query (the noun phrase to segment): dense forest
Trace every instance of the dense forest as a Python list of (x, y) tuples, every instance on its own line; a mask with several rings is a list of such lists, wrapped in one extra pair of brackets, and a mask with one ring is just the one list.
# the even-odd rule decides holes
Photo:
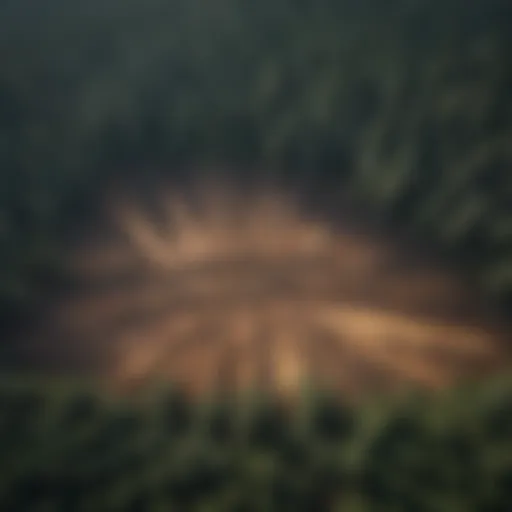
[(255, 3), (244, 0), (195, 0), (186, 2), (95, 0), (84, 3), (64, 1), (1, 0), (0, 5), (0, 239), (2, 312), (7, 319), (34, 300), (43, 281), (57, 277), (62, 236), (77, 229), (77, 222), (90, 214), (98, 191), (107, 179), (164, 170), (176, 174), (192, 165), (218, 163), (237, 167), (241, 172), (264, 168), (316, 190), (345, 189), (373, 213), (389, 221), (403, 223), (468, 261), (486, 290), (499, 299), (509, 299), (512, 288), (511, 141), (512, 120), (511, 9), (508, 1), (394, 1), (274, 0)]
[(219, 398), (192, 405), (174, 390), (157, 393), (149, 403), (108, 401), (84, 387), (69, 389), (53, 385), (1, 384), (0, 463), (0, 505), (11, 512), (34, 510), (101, 512), (120, 511), (232, 511), (349, 512), (370, 511), (453, 512), (507, 512), (511, 497), (511, 420), (510, 383), (495, 381), (480, 388), (468, 387), (435, 399), (416, 396), (400, 404), (388, 401), (363, 408), (341, 407), (329, 395), (307, 393), (293, 414), (266, 397), (247, 396), (242, 404)]

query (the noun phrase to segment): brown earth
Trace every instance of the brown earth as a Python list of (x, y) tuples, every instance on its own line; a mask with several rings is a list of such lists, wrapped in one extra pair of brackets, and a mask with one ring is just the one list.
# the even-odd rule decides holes
[(462, 379), (484, 376), (508, 365), (509, 329), (490, 313), (475, 289), (453, 270), (433, 262), (433, 258), (405, 242), (348, 221), (306, 214), (299, 202), (271, 188), (251, 192), (210, 184), (188, 196), (158, 186), (149, 193), (119, 192), (109, 196), (101, 223), (94, 225), (69, 252), (69, 265), (78, 286), (48, 303), (44, 317), (23, 345), (28, 360), (45, 371), (97, 376), (113, 387), (130, 389), (155, 379), (171, 379), (198, 393), (216, 389), (239, 390), (255, 385), (293, 394), (303, 378), (334, 388), (347, 396), (414, 387), (437, 389)]

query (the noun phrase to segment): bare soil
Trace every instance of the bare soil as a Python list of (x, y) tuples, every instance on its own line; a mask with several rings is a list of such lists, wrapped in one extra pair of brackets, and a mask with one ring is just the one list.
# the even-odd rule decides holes
[(254, 385), (293, 394), (305, 379), (334, 388), (347, 397), (413, 387), (439, 389), (463, 379), (479, 378), (508, 367), (510, 330), (487, 306), (476, 289), (454, 271), (414, 245), (364, 225), (347, 216), (316, 216), (273, 188), (252, 193), (212, 184), (198, 189), (193, 198), (163, 185), (142, 191), (116, 189), (106, 196), (104, 212), (70, 248), (67, 265), (76, 285), (48, 300), (43, 317), (19, 346), (25, 365), (51, 373), (97, 376), (105, 385), (129, 389), (157, 380), (174, 380), (196, 394), (219, 389), (238, 391)]

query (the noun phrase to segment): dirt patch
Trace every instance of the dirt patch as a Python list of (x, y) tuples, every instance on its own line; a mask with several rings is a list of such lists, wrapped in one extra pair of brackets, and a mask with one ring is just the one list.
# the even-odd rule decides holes
[(69, 266), (78, 286), (48, 305), (44, 321), (37, 325), (30, 339), (23, 344), (27, 359), (47, 371), (96, 375), (117, 387), (140, 385), (155, 378), (175, 380), (198, 394), (219, 387), (240, 390), (252, 385), (268, 386), (283, 393), (294, 393), (304, 379), (317, 381), (348, 395), (411, 386), (438, 388), (464, 378), (485, 375), (507, 364), (508, 331), (485, 309), (476, 291), (462, 279), (404, 243), (337, 217), (336, 222), (304, 211), (297, 199), (269, 188), (250, 193), (230, 187), (209, 184), (188, 195), (161, 186), (143, 192), (116, 193), (108, 197), (104, 218), (70, 250)]

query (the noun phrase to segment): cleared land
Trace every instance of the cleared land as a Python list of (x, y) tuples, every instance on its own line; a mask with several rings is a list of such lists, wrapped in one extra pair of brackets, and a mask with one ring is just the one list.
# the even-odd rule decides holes
[(173, 380), (198, 393), (217, 389), (240, 390), (254, 385), (293, 394), (304, 378), (337, 389), (347, 396), (414, 387), (440, 388), (460, 379), (485, 375), (508, 364), (508, 331), (483, 305), (476, 292), (459, 277), (402, 241), (364, 229), (345, 218), (333, 222), (324, 216), (307, 213), (298, 200), (269, 188), (242, 192), (231, 187), (210, 184), (185, 195), (161, 186), (145, 192), (117, 192), (107, 198), (104, 218), (70, 250), (69, 265), (77, 285), (48, 304), (46, 313), (23, 346), (27, 363), (49, 372), (98, 376), (110, 386), (132, 389), (154, 380)]

